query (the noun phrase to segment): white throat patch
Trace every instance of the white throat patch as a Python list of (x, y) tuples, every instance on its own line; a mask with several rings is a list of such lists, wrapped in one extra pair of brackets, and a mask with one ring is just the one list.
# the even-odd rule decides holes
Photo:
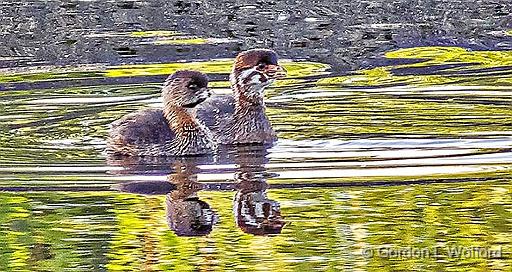
[[(256, 66), (252, 68), (248, 69), (242, 71), (237, 78), (232, 72), (230, 76), (230, 81), (232, 85), (234, 85), (247, 78), (252, 75), (252, 76), (249, 81), (244, 81), (242, 85), (246, 85), (244, 86), (251, 85), (257, 88), (263, 88), (269, 85), (275, 81), (274, 79), (269, 79), (267, 76), (260, 72), (256, 70)], [(263, 82), (261, 81), (262, 77), (264, 78)]]

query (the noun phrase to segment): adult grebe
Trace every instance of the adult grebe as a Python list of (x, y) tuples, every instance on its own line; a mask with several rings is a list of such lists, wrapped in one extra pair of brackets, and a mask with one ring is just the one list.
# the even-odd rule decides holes
[(208, 79), (204, 74), (196, 71), (183, 70), (176, 72), (167, 78), (162, 89), (162, 96), (164, 105), (164, 109), (145, 109), (125, 116), (111, 124), (107, 145), (107, 154), (131, 156), (173, 156), (196, 155), (213, 153), (216, 146), (211, 133), (208, 128), (199, 122), (195, 117), (194, 108), (210, 96), (210, 92), (207, 87)]

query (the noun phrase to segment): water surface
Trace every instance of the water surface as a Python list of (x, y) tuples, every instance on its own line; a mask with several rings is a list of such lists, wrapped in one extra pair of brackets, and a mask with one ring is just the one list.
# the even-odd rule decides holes
[[(181, 28), (166, 27), (134, 31), (114, 29), (82, 29), (85, 39), (128, 40), (130, 45), (121, 51), (128, 61), (85, 63), (63, 66), (28, 58), (0, 72), (0, 234), (0, 271), (192, 271), (201, 270), (232, 271), (308, 271), (312, 270), (329, 271), (411, 271), (510, 271), (512, 244), (509, 233), (511, 227), (512, 111), (510, 66), (512, 54), (507, 48), (479, 49), (472, 45), (435, 43), (432, 36), (429, 43), (387, 49), (379, 53), (380, 60), (370, 66), (343, 71), (314, 54), (294, 58), (293, 50), (281, 50), (289, 76), (266, 91), (267, 112), (280, 140), (271, 148), (252, 146), (226, 149), (208, 157), (152, 159), (108, 159), (103, 152), (109, 123), (136, 109), (160, 106), (159, 88), (164, 77), (178, 69), (197, 69), (210, 75), (212, 89), (218, 93), (230, 92), (227, 80), (233, 54), (204, 53), (204, 47), (233, 46), (237, 37), (210, 37), (199, 31), (195, 36)], [(181, 53), (180, 61), (139, 55), (142, 47), (154, 52), (197, 47), (201, 54)], [(501, 251), (500, 256), (453, 256), (447, 250), (452, 247), (479, 248)], [(412, 247), (437, 252), (428, 256), (382, 256), (380, 249), (406, 249)], [(371, 25), (370, 29), (379, 31), (399, 25)]]

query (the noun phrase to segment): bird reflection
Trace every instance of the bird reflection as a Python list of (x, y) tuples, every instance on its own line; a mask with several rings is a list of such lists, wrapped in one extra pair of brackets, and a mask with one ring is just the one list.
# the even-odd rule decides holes
[(277, 201), (269, 199), (266, 192), (268, 185), (266, 181), (268, 176), (264, 165), (267, 160), (265, 156), (267, 152), (264, 148), (257, 150), (253, 147), (250, 152), (238, 151), (235, 160), (238, 166), (238, 170), (235, 176), (235, 180), (237, 187), (237, 192), (235, 196), (233, 210), (237, 226), (244, 232), (256, 235), (276, 234), (280, 233), (285, 224), (281, 214), (280, 204)]
[(202, 184), (197, 182), (197, 165), (191, 164), (190, 161), (181, 161), (174, 164), (175, 173), (168, 176), (168, 181), (176, 186), (175, 189), (166, 195), (166, 214), (168, 226), (179, 236), (201, 236), (209, 234), (212, 230), (214, 225), (217, 221), (217, 216), (208, 203), (199, 199), (196, 193), (203, 188)]
[(160, 162), (133, 161), (133, 158), (110, 160), (108, 165), (117, 166), (122, 166), (124, 170), (116, 170), (115, 174), (127, 175), (142, 175), (155, 174), (167, 176), (166, 180), (156, 181), (140, 181), (123, 183), (115, 187), (120, 191), (141, 194), (166, 194), (166, 217), (169, 228), (178, 236), (200, 236), (209, 235), (218, 221), (217, 214), (208, 203), (198, 198), (198, 191), (203, 190), (236, 190), (233, 202), (233, 211), (236, 224), (243, 232), (256, 235), (280, 234), (286, 222), (281, 215), (280, 203), (267, 197), (268, 184), (267, 179), (269, 175), (265, 168), (267, 150), (263, 146), (251, 145), (247, 146), (239, 146), (223, 153), (217, 162), (221, 164), (236, 164), (237, 166), (234, 176), (234, 183), (204, 183), (198, 182), (197, 174), (201, 171), (197, 165), (212, 164), (211, 158), (207, 159), (200, 157), (184, 157)]
[(211, 158), (198, 156), (196, 157), (166, 158), (159, 160), (152, 157), (150, 161), (146, 158), (122, 157), (110, 158), (107, 162), (112, 166), (122, 166), (124, 170), (117, 170), (114, 174), (131, 175), (142, 175), (155, 174), (159, 175), (163, 174), (167, 175), (166, 180), (154, 181), (142, 181), (128, 182), (117, 185), (115, 189), (124, 192), (149, 195), (166, 195), (166, 217), (169, 228), (178, 236), (203, 236), (209, 234), (212, 230), (214, 224), (218, 221), (217, 216), (209, 204), (202, 200), (197, 196), (197, 192), (203, 189), (203, 185), (197, 181), (198, 165), (205, 163), (210, 162)]

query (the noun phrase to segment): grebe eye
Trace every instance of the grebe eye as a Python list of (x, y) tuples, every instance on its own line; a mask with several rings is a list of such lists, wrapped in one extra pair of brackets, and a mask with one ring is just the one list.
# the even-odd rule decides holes
[(266, 64), (264, 63), (259, 63), (257, 67), (259, 69), (264, 69), (266, 66)]

